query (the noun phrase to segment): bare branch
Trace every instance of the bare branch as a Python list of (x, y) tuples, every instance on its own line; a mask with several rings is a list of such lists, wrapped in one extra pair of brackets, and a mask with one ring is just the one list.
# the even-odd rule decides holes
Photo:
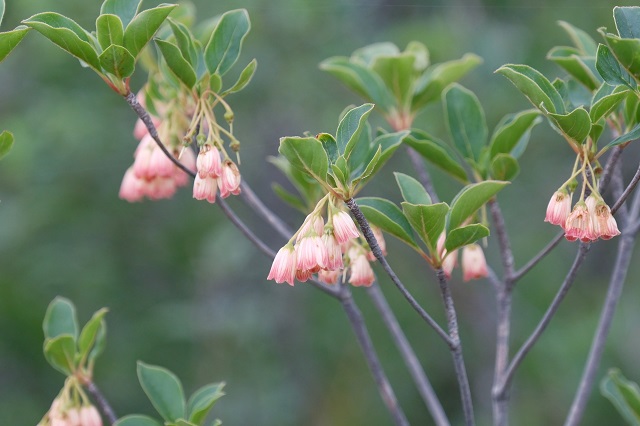
[(101, 412), (107, 419), (112, 426), (118, 419), (118, 418), (104, 395), (93, 381), (89, 380), (83, 382), (83, 386), (91, 396)]

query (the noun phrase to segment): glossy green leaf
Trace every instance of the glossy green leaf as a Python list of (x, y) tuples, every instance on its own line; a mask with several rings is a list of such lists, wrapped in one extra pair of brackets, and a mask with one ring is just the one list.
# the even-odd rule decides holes
[(464, 183), (468, 181), (465, 170), (443, 146), (442, 144), (438, 144), (432, 136), (426, 134), (420, 135), (412, 134), (405, 139), (405, 143), (418, 152), (424, 158), (429, 161), (442, 170), (448, 173), (455, 178)]
[(605, 397), (609, 399), (629, 425), (640, 425), (640, 390), (637, 384), (628, 380), (622, 375), (618, 369), (611, 369), (601, 382), (600, 387), (601, 392)]
[(472, 159), (477, 161), (480, 157), (482, 150), (487, 144), (488, 131), (483, 110), (478, 99), (474, 93), (454, 82), (443, 94), (444, 109), (449, 132), (456, 147), (465, 158)]
[(407, 105), (410, 99), (413, 80), (415, 58), (412, 54), (405, 54), (390, 56), (378, 56), (374, 61), (371, 68), (381, 77), (388, 89), (390, 89), (400, 106)]
[(388, 42), (377, 42), (357, 49), (352, 53), (351, 58), (355, 61), (359, 62), (368, 67), (372, 66), (376, 59), (382, 56), (390, 57), (391, 56), (395, 56), (400, 54), (400, 50), (394, 43)]
[(567, 22), (563, 21), (558, 21), (558, 23), (568, 34), (579, 51), (582, 56), (590, 56), (588, 57), (596, 56), (597, 47), (597, 43), (584, 31), (574, 26)]
[(108, 310), (106, 308), (102, 308), (93, 314), (92, 318), (86, 323), (81, 332), (78, 341), (78, 349), (80, 357), (81, 358), (88, 356), (89, 352), (93, 346), (97, 339), (100, 328), (104, 326), (104, 321), (103, 319)]
[(520, 170), (518, 162), (513, 156), (501, 152), (492, 159), (490, 167), (491, 176), (495, 179), (505, 181), (511, 181), (518, 175)]
[(413, 66), (415, 71), (421, 73), (429, 66), (430, 62), (430, 57), (429, 52), (426, 46), (422, 43), (414, 40), (408, 43), (404, 53), (412, 55), (414, 57), (414, 61)]
[(139, 361), (137, 364), (137, 372), (140, 383), (144, 391), (159, 414), (167, 421), (174, 422), (179, 418), (185, 418), (185, 401), (182, 386), (178, 378), (170, 371), (162, 367), (149, 365)]
[(446, 217), (450, 207), (445, 203), (440, 203), (428, 205), (417, 205), (402, 201), (401, 205), (405, 216), (415, 231), (428, 247), (430, 252), (434, 252), (436, 248), (438, 238), (443, 231), (445, 226)]
[(583, 107), (579, 107), (570, 113), (564, 115), (549, 113), (548, 116), (554, 121), (559, 131), (569, 139), (577, 144), (583, 144), (591, 129), (591, 120), (588, 112)]
[(356, 142), (359, 140), (360, 134), (365, 126), (365, 122), (375, 105), (367, 103), (358, 107), (352, 108), (344, 115), (339, 124), (336, 134), (336, 140), (339, 154), (344, 155), (346, 159), (348, 159), (355, 146)]
[(605, 150), (613, 147), (619, 145), (632, 141), (636, 140), (640, 138), (640, 124), (638, 124), (628, 132), (625, 134), (620, 136), (609, 143), (605, 148)]
[(411, 109), (413, 111), (417, 111), (429, 103), (439, 99), (443, 90), (450, 84), (460, 79), (472, 70), (482, 63), (482, 58), (474, 54), (465, 54), (462, 58), (434, 65), (426, 70), (422, 77), (419, 78), (415, 85)]
[(348, 163), (344, 156), (339, 156), (336, 161), (335, 164), (331, 165), (332, 174), (336, 179), (340, 186), (345, 188), (348, 187), (348, 182), (350, 174), (350, 171)]
[(60, 334), (53, 338), (46, 338), (44, 344), (44, 356), (51, 366), (65, 375), (69, 375), (73, 373), (75, 369), (74, 358), (75, 358), (76, 350), (75, 337), (69, 334)]
[(358, 198), (356, 201), (361, 210), (369, 222), (378, 227), (385, 232), (399, 239), (415, 249), (419, 248), (414, 238), (412, 228), (407, 219), (399, 208), (395, 204), (388, 200), (382, 198), (372, 197), (367, 197), (363, 198)]
[(430, 205), (432, 202), (430, 197), (423, 186), (419, 181), (412, 177), (403, 173), (395, 172), (394, 175), (401, 192), (403, 199), (407, 202), (413, 204), (419, 204)]
[(176, 5), (168, 4), (163, 3), (157, 7), (145, 10), (134, 17), (126, 27), (124, 32), (123, 41), (124, 46), (131, 54), (136, 59), (141, 51), (151, 39), (169, 15)]
[(613, 86), (622, 85), (626, 86), (633, 90), (635, 90), (637, 86), (636, 82), (626, 69), (624, 69), (616, 59), (613, 54), (607, 46), (600, 44), (598, 47), (596, 63), (596, 68), (599, 73), (605, 82)]
[(489, 236), (489, 229), (481, 224), (473, 224), (454, 229), (449, 232), (445, 241), (445, 247), (448, 253), (455, 250)]
[(88, 360), (90, 362), (94, 361), (104, 350), (106, 346), (106, 340), (107, 328), (105, 320), (101, 321), (97, 331), (93, 345), (89, 353)]
[(127, 78), (133, 74), (135, 67), (135, 60), (131, 54), (123, 46), (111, 45), (102, 52), (98, 58), (102, 69), (106, 72), (114, 75), (119, 79)]
[(113, 14), (103, 14), (98, 17), (96, 21), (96, 35), (100, 45), (103, 50), (112, 45), (122, 46), (123, 44), (124, 31), (123, 24), (119, 17)]
[(465, 186), (456, 196), (452, 202), (447, 224), (447, 230), (450, 231), (459, 227), (498, 192), (506, 186), (509, 182), (495, 181), (489, 180)]
[(618, 86), (614, 88), (604, 82), (602, 86), (606, 90), (611, 90), (607, 95), (598, 96), (602, 89), (597, 92), (594, 96), (594, 100), (591, 105), (589, 113), (592, 123), (595, 123), (617, 108), (620, 103), (624, 100), (629, 93), (629, 89), (624, 86)]
[(187, 27), (183, 24), (170, 18), (166, 19), (169, 23), (176, 40), (176, 43), (182, 55), (190, 64), (195, 70), (198, 65), (198, 53), (195, 44), (195, 40)]
[(211, 74), (217, 73), (222, 76), (233, 66), (239, 57), (243, 41), (250, 29), (250, 22), (248, 12), (244, 9), (238, 9), (226, 12), (222, 15), (205, 48), (204, 53), (205, 64)]
[(150, 417), (143, 415), (128, 415), (121, 418), (112, 426), (164, 426), (160, 422)]
[(216, 383), (207, 385), (197, 390), (189, 399), (187, 407), (188, 420), (196, 424), (202, 424), (211, 409), (218, 399), (226, 394), (222, 391), (226, 383)]
[(11, 31), (5, 32), (0, 32), (0, 62), (4, 60), (11, 52), (21, 41), (28, 32), (30, 28), (23, 26), (18, 26), (17, 28)]
[(111, 14), (118, 16), (122, 23), (123, 27), (126, 27), (131, 21), (137, 13), (142, 2), (142, 0), (105, 0), (101, 6), (100, 15)]
[(637, 95), (638, 94), (631, 92), (626, 98), (623, 111), (626, 124), (631, 126), (640, 121), (640, 100)]
[(537, 109), (543, 107), (549, 112), (562, 114), (565, 110), (563, 99), (547, 78), (538, 71), (526, 65), (520, 65), (508, 64), (499, 68), (496, 72), (501, 74), (508, 78), (529, 100)]
[(542, 121), (539, 110), (526, 110), (518, 113), (506, 115), (498, 124), (492, 135), (490, 143), (490, 157), (493, 158), (499, 154), (512, 154), (515, 148), (524, 144), (525, 146), (528, 141), (530, 133), (533, 127)]
[(50, 303), (45, 314), (43, 325), (43, 329), (45, 338), (54, 338), (60, 335), (65, 334), (72, 335), (74, 340), (77, 339), (79, 326), (76, 317), (76, 312), (75, 307), (68, 299), (58, 296)]
[(0, 133), (0, 159), (8, 155), (14, 144), (14, 135), (10, 132), (5, 130)]
[(257, 60), (253, 59), (243, 70), (235, 84), (230, 88), (223, 92), (224, 95), (238, 92), (244, 89), (250, 82), (255, 72), (257, 65)]
[(620, 37), (631, 39), (631, 38), (640, 39), (640, 7), (636, 6), (628, 7), (622, 7), (616, 6), (613, 10), (615, 24)]
[(409, 131), (400, 131), (381, 135), (372, 141), (373, 153), (373, 155), (368, 156), (366, 162), (367, 166), (364, 171), (356, 178), (354, 178), (354, 184), (364, 185), (369, 179), (373, 178), (386, 163), (400, 146), (404, 139), (409, 133)]
[(168, 66), (171, 70), (188, 89), (193, 88), (197, 80), (195, 72), (193, 68), (187, 60), (182, 55), (179, 48), (173, 44), (164, 40), (156, 39), (156, 42)]
[(339, 155), (337, 143), (335, 139), (331, 134), (325, 133), (319, 133), (316, 137), (322, 144), (324, 149), (327, 154), (329, 161), (331, 164), (335, 163)]
[(547, 59), (551, 60), (560, 66), (578, 81), (584, 85), (590, 90), (594, 90), (599, 86), (600, 82), (597, 77), (593, 74), (591, 70), (582, 60), (579, 56), (579, 50), (574, 48), (557, 46), (552, 49), (547, 55)]
[(303, 200), (302, 200), (297, 196), (287, 190), (279, 184), (275, 183), (272, 183), (272, 189), (274, 192), (280, 199), (294, 208), (303, 212), (306, 212), (307, 208)]
[(603, 34), (608, 46), (615, 57), (618, 61), (636, 80), (640, 79), (640, 39), (622, 39), (616, 36), (608, 34)]
[(595, 123), (597, 124), (592, 124), (591, 130), (589, 136), (596, 146), (598, 141), (604, 130), (604, 126), (603, 124)]
[(87, 32), (74, 21), (62, 15), (52, 12), (43, 12), (35, 15), (22, 22), (27, 26), (33, 28), (61, 48), (96, 70), (100, 69), (97, 53)]
[(327, 177), (328, 165), (328, 159), (327, 154), (324, 150), (321, 142), (315, 138), (311, 137), (285, 137), (280, 139), (279, 152), (295, 167), (305, 172), (314, 179), (320, 182), (325, 182)]
[(268, 157), (268, 161), (274, 165), (286, 176), (295, 188), (302, 196), (307, 204), (304, 211), (306, 212), (310, 211), (317, 202), (317, 200), (324, 195), (324, 189), (310, 176), (303, 170), (293, 166), (291, 164), (284, 156), (272, 157)]

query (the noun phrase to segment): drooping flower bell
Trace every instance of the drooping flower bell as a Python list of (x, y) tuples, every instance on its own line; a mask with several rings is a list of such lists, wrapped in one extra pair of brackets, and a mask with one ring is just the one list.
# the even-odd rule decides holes
[(545, 221), (555, 225), (558, 225), (564, 228), (567, 218), (571, 211), (571, 195), (564, 188), (554, 193), (549, 202), (546, 212)]
[(579, 201), (574, 207), (572, 211), (566, 220), (564, 228), (565, 230), (565, 238), (570, 241), (580, 240), (587, 243), (593, 239), (593, 230), (589, 213), (587, 206), (584, 201)]
[(296, 277), (296, 269), (297, 264), (296, 259), (296, 254), (293, 245), (288, 244), (279, 250), (274, 259), (271, 269), (267, 278), (269, 280), (274, 280), (278, 283), (286, 282), (290, 285), (294, 286), (294, 281)]
[(600, 198), (592, 194), (586, 199), (585, 203), (589, 212), (591, 225), (592, 225), (592, 239), (602, 238), (604, 240), (610, 239), (620, 234), (616, 221), (612, 214), (609, 206)]
[(464, 246), (462, 250), (462, 261), (463, 279), (465, 282), (473, 279), (483, 278), (488, 276), (488, 270), (486, 260), (482, 248), (477, 244), (469, 244), (471, 245)]

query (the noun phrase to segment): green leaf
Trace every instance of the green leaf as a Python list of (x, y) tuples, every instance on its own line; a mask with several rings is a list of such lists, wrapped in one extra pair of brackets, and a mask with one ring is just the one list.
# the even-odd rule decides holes
[(382, 230), (399, 239), (415, 249), (419, 248), (413, 236), (412, 228), (407, 219), (399, 208), (395, 204), (388, 200), (382, 198), (372, 197), (355, 199), (358, 205), (368, 221)]
[(404, 139), (405, 143), (418, 152), (421, 156), (429, 161), (442, 170), (448, 173), (460, 181), (464, 183), (468, 182), (467, 176), (464, 168), (455, 160), (453, 156), (449, 154), (442, 144), (437, 143), (433, 137), (427, 134), (417, 135), (414, 133)]
[(450, 207), (445, 203), (440, 203), (428, 205), (417, 205), (406, 202), (401, 203), (404, 214), (415, 231), (425, 243), (432, 254), (435, 251), (438, 238), (443, 231), (445, 226), (446, 217)]
[(406, 53), (405, 54), (390, 56), (380, 56), (376, 57), (372, 65), (372, 69), (382, 78), (387, 88), (389, 88), (397, 100), (398, 105), (402, 106), (407, 105), (410, 99), (413, 80), (415, 56)]
[(394, 174), (397, 183), (401, 191), (402, 196), (405, 201), (412, 204), (419, 204), (430, 205), (432, 202), (430, 197), (423, 186), (419, 181), (412, 177), (403, 173), (395, 172)]
[(203, 387), (198, 390), (191, 396), (187, 405), (188, 420), (196, 424), (202, 424), (210, 410), (218, 399), (226, 394), (222, 391), (226, 383), (216, 383), (214, 384), (210, 384)]
[(596, 56), (597, 45), (593, 38), (584, 31), (574, 26), (567, 22), (563, 21), (558, 21), (558, 23), (568, 34), (572, 40), (582, 56), (587, 56), (591, 57)]
[(638, 124), (627, 133), (615, 139), (608, 144), (603, 150), (607, 150), (612, 147), (626, 143), (640, 138), (640, 124)]
[(365, 125), (368, 116), (374, 107), (374, 104), (366, 103), (360, 106), (350, 109), (343, 117), (340, 122), (336, 134), (336, 140), (339, 154), (343, 155), (348, 160), (355, 146)]
[(75, 307), (68, 299), (58, 296), (48, 306), (43, 323), (43, 329), (45, 338), (51, 339), (64, 334), (71, 335), (75, 341), (77, 339), (79, 326), (76, 317), (76, 312)]
[(327, 133), (319, 133), (316, 137), (322, 144), (324, 149), (328, 156), (329, 161), (331, 164), (335, 163), (339, 155), (337, 143), (334, 137)]
[(112, 45), (122, 46), (123, 42), (124, 32), (123, 23), (117, 15), (111, 14), (103, 14), (98, 17), (96, 21), (96, 33), (98, 41), (103, 50)]
[(554, 113), (564, 113), (565, 109), (563, 100), (558, 92), (545, 76), (538, 71), (526, 65), (520, 65), (508, 64), (499, 68), (496, 72), (501, 74), (508, 78), (529, 100), (537, 109), (543, 107), (548, 111)]
[(590, 90), (594, 90), (599, 86), (600, 82), (597, 77), (593, 74), (591, 70), (582, 60), (579, 56), (579, 50), (574, 48), (557, 46), (552, 49), (547, 55), (547, 59), (551, 60), (560, 66), (578, 81), (584, 85)]
[(78, 347), (80, 358), (85, 358), (89, 353), (97, 339), (101, 327), (104, 327), (104, 321), (103, 319), (108, 310), (106, 308), (102, 308), (93, 314), (92, 318), (86, 323), (81, 332), (78, 341)]
[(121, 418), (112, 426), (163, 426), (161, 423), (150, 417), (143, 415), (128, 415)]
[(295, 167), (305, 172), (314, 179), (322, 183), (326, 182), (328, 167), (328, 159), (327, 154), (324, 150), (321, 142), (315, 138), (311, 137), (285, 137), (280, 139), (279, 152)]
[(204, 53), (205, 64), (211, 74), (217, 73), (222, 76), (234, 65), (240, 54), (242, 43), (250, 28), (250, 22), (248, 12), (244, 9), (238, 9), (226, 12), (222, 15), (205, 48)]
[(456, 147), (465, 158), (472, 159), (477, 161), (480, 157), (481, 153), (487, 142), (488, 131), (483, 110), (475, 94), (454, 82), (443, 94), (444, 108), (449, 132)]
[(182, 55), (179, 48), (173, 44), (164, 40), (156, 39), (156, 42), (168, 66), (171, 70), (187, 88), (192, 89), (195, 85), (197, 80), (195, 72), (193, 68), (187, 60)]
[(11, 52), (20, 42), (28, 32), (29, 28), (22, 26), (18, 26), (17, 28), (11, 31), (5, 32), (0, 32), (0, 62), (4, 60)]
[(184, 393), (179, 379), (170, 371), (162, 367), (149, 365), (139, 361), (137, 364), (137, 373), (141, 386), (153, 405), (161, 416), (167, 421), (174, 422), (179, 418), (185, 418), (185, 406)]
[(213, 92), (218, 93), (219, 93), (222, 87), (222, 81), (221, 77), (217, 74), (211, 74), (210, 77), (209, 83), (209, 87)]
[(141, 51), (151, 39), (166, 19), (171, 12), (176, 6), (171, 4), (162, 4), (157, 7), (145, 10), (134, 17), (126, 27), (124, 32), (123, 41), (124, 46), (131, 54), (136, 59)]
[(123, 27), (127, 26), (138, 12), (140, 6), (143, 0), (105, 0), (101, 6), (100, 15), (111, 14), (118, 16), (122, 23)]
[(449, 232), (445, 241), (445, 247), (448, 253), (459, 248), (477, 241), (488, 236), (489, 234), (489, 229), (481, 224), (473, 224), (454, 229)]
[(450, 211), (447, 222), (447, 230), (450, 231), (459, 227), (471, 216), (487, 202), (498, 192), (506, 186), (509, 182), (494, 181), (489, 180), (465, 186), (456, 196), (452, 202)]
[(369, 180), (375, 176), (379, 170), (383, 167), (393, 154), (399, 147), (407, 135), (409, 135), (409, 131), (400, 131), (381, 135), (372, 141), (372, 147), (376, 150), (372, 156), (370, 155), (367, 159), (367, 166), (363, 173), (353, 180), (354, 184), (364, 185)]
[(297, 209), (303, 212), (306, 212), (307, 207), (301, 199), (297, 196), (288, 191), (280, 185), (276, 183), (272, 183), (272, 189), (277, 196), (281, 198), (284, 202)]
[(76, 346), (74, 336), (69, 334), (60, 334), (53, 338), (46, 338), (44, 344), (44, 354), (46, 359), (52, 367), (66, 375), (71, 375), (75, 369), (74, 361), (76, 353)]
[(640, 121), (640, 100), (637, 95), (637, 94), (632, 92), (626, 97), (623, 113), (624, 111), (624, 119), (628, 126), (630, 126)]
[(171, 27), (178, 47), (182, 55), (190, 64), (195, 69), (198, 65), (198, 53), (195, 46), (195, 40), (188, 29), (185, 25), (170, 18), (167, 19)]
[(106, 346), (106, 338), (107, 328), (105, 320), (101, 321), (97, 331), (94, 343), (92, 348), (89, 353), (88, 360), (90, 362), (94, 361), (104, 350)]
[(400, 54), (400, 50), (394, 43), (388, 42), (378, 42), (356, 49), (351, 56), (352, 60), (359, 62), (368, 67), (372, 66), (376, 59), (382, 56), (395, 56)]
[(632, 75), (636, 78), (636, 80), (640, 79), (640, 39), (622, 39), (613, 35), (604, 33), (603, 36), (604, 36), (608, 46), (611, 51), (620, 64)]
[(493, 158), (499, 154), (510, 154), (518, 147), (527, 144), (531, 130), (534, 126), (541, 122), (540, 113), (536, 110), (527, 110), (514, 114), (509, 114), (504, 117), (496, 127), (493, 133), (490, 143), (490, 157)]
[(630, 7), (622, 7), (616, 6), (613, 10), (615, 23), (618, 33), (621, 38), (634, 39), (640, 39), (640, 7), (636, 6)]
[(434, 65), (426, 70), (422, 77), (419, 78), (415, 85), (411, 108), (412, 111), (417, 111), (427, 104), (440, 98), (442, 91), (450, 84), (460, 79), (472, 70), (482, 63), (482, 58), (474, 54), (465, 54), (462, 58)]
[(607, 46), (600, 44), (597, 51), (596, 68), (599, 73), (605, 82), (613, 86), (622, 85), (626, 86), (635, 91), (637, 85), (636, 81), (633, 78), (622, 66), (616, 59), (613, 54)]
[(491, 176), (495, 179), (505, 181), (511, 181), (518, 175), (519, 171), (519, 165), (517, 160), (513, 156), (503, 153), (499, 153), (501, 154), (496, 155), (491, 162)]
[(79, 59), (91, 67), (96, 70), (100, 69), (97, 52), (93, 46), (88, 33), (74, 21), (62, 15), (52, 12), (44, 12), (33, 16), (22, 23), (34, 29), (67, 52)]
[(561, 133), (569, 139), (577, 144), (583, 144), (591, 129), (591, 120), (588, 112), (583, 107), (579, 107), (570, 113), (564, 115), (549, 113), (549, 117), (554, 121)]
[(600, 386), (601, 393), (610, 400), (625, 420), (631, 425), (640, 425), (640, 390), (637, 384), (628, 380), (622, 375), (618, 369), (611, 369), (605, 378), (601, 381)]
[(14, 144), (14, 135), (10, 132), (5, 130), (0, 133), (0, 159), (8, 155)]
[(135, 60), (131, 54), (123, 46), (111, 45), (103, 51), (98, 58), (102, 69), (106, 72), (114, 75), (121, 80), (130, 76), (133, 74), (135, 67)]
[(222, 95), (225, 95), (238, 92), (244, 89), (250, 82), (255, 72), (257, 65), (256, 59), (253, 59), (243, 70), (235, 84), (230, 88), (224, 91)]
[[(610, 113), (625, 99), (629, 92), (627, 88), (623, 86), (618, 86), (614, 88), (606, 83), (603, 83), (602, 87), (594, 96), (594, 100), (591, 105), (589, 113), (592, 124), (595, 123)], [(612, 91), (607, 94), (599, 97), (598, 95), (603, 89)]]
[(331, 165), (332, 174), (340, 185), (342, 187), (348, 187), (348, 179), (350, 175), (350, 172), (348, 163), (344, 156), (339, 156), (334, 164)]

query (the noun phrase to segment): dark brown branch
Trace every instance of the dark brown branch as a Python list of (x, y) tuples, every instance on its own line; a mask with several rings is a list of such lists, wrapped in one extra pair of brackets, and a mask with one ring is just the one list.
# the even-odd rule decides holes
[(104, 416), (109, 422), (112, 426), (118, 419), (118, 418), (106, 398), (95, 384), (93, 381), (83, 382), (83, 386), (88, 393), (90, 394), (96, 405)]

